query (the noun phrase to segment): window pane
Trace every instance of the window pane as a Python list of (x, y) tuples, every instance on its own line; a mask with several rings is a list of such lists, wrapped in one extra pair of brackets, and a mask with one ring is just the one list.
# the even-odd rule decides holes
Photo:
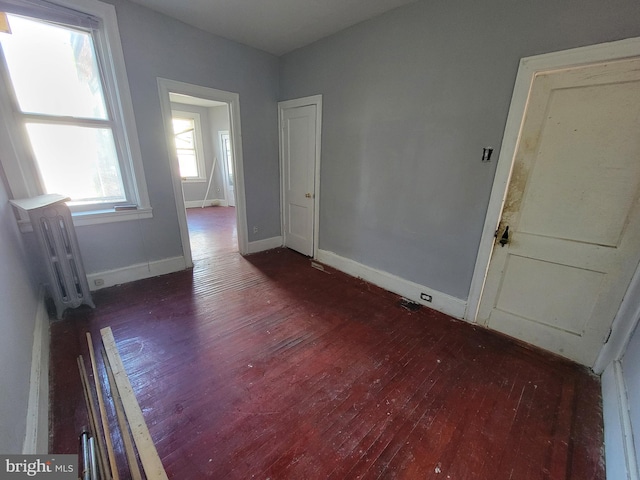
[(112, 132), (108, 129), (64, 125), (27, 123), (27, 128), (29, 136), (43, 182), (46, 193), (59, 193), (70, 197), (74, 201), (114, 202), (126, 200)]
[(196, 156), (194, 151), (188, 150), (184, 151), (178, 150), (178, 157), (181, 177), (198, 177), (198, 173)]
[(188, 118), (173, 117), (172, 119), (176, 149), (178, 158), (181, 177), (185, 178), (192, 177), (199, 177), (196, 146), (196, 136), (195, 132), (196, 124), (194, 119)]
[(195, 150), (194, 134), (194, 130), (190, 130), (176, 135), (175, 140), (176, 148), (181, 149), (190, 149)]
[(195, 123), (193, 119), (176, 118), (172, 118), (175, 138), (176, 148), (181, 149), (195, 149)]
[(192, 119), (184, 118), (173, 117), (172, 120), (173, 125), (174, 133), (177, 136), (183, 133), (194, 129), (194, 122)]
[(22, 112), (88, 118), (107, 119), (107, 115), (92, 37), (88, 33), (21, 17), (8, 15), (13, 34), (0, 34), (0, 39), (19, 106)]

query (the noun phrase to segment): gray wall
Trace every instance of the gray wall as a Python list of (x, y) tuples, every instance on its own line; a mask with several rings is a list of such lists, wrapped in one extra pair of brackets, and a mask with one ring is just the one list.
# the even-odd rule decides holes
[(4, 183), (0, 180), (0, 266), (0, 332), (0, 386), (2, 393), (0, 397), (0, 451), (4, 454), (13, 454), (22, 453), (23, 443), (25, 438), (34, 326), (38, 304), (37, 289), (28, 274), (29, 268), (14, 214), (10, 205)]
[[(319, 247), (462, 299), (467, 298), (515, 76), (521, 57), (640, 35), (640, 4), (637, 0), (532, 1), (524, 0), (475, 2), (470, 0), (426, 1), (411, 4), (281, 57), (280, 100), (323, 93), (323, 115), (320, 226)], [(483, 146), (495, 146), (494, 158), (490, 164), (480, 163)]]
[(125, 0), (108, 0), (116, 9), (141, 149), (143, 163), (154, 217), (146, 220), (79, 227), (77, 233), (87, 273), (92, 273), (182, 255), (182, 251), (163, 123), (156, 79), (158, 77), (239, 93), (240, 101), (246, 188), (249, 193), (247, 200), (247, 216), (250, 224), (263, 225), (258, 235), (249, 234), (249, 241), (280, 235), (277, 118), (278, 59), (271, 55), (204, 32)]

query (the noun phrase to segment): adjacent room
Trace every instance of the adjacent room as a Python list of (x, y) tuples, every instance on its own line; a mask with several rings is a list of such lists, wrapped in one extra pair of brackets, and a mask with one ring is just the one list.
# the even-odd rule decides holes
[[(0, 0), (0, 323), (0, 454), (78, 453), (80, 435), (90, 416), (76, 357), (83, 356), (91, 378), (110, 392), (101, 336), (105, 326), (113, 331), (105, 356), (119, 350), (133, 396), (124, 405), (138, 404), (163, 475), (169, 478), (543, 478), (638, 479), (640, 404), (640, 267), (640, 4), (634, 0), (568, 2), (391, 0), (341, 2), (221, 0)], [(117, 434), (115, 399), (105, 410), (113, 430), (113, 478), (143, 478), (129, 470), (126, 436)], [(136, 444), (137, 458), (149, 479), (148, 448)], [(86, 333), (93, 337), (98, 370), (92, 375)]]

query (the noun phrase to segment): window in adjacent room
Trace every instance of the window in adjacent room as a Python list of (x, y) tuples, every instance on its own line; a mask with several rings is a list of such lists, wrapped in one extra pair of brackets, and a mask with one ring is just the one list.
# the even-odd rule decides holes
[(114, 61), (105, 19), (35, 0), (12, 0), (8, 16), (10, 32), (0, 34), (0, 55), (2, 102), (11, 106), (12, 118), (4, 121), (15, 149), (14, 165), (4, 165), (14, 196), (54, 193), (66, 195), (72, 199), (71, 206), (74, 211), (104, 211), (126, 203), (148, 208), (148, 200), (141, 169), (134, 166), (141, 160), (130, 139), (135, 133), (135, 126), (125, 124), (125, 116), (115, 68), (118, 62)]
[(180, 175), (184, 181), (205, 181), (206, 178), (200, 121), (200, 117), (198, 113), (173, 111), (172, 118), (175, 146), (179, 164)]

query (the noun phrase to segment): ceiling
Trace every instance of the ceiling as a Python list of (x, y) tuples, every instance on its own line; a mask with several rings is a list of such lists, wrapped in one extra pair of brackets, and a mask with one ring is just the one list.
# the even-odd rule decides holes
[(227, 105), (227, 103), (211, 100), (189, 96), (187, 95), (170, 92), (169, 95), (171, 102), (190, 105), (204, 107), (214, 107), (223, 106)]
[(279, 56), (337, 32), (350, 26), (416, 0), (180, 0), (131, 0), (134, 2), (177, 19), (198, 28)]

